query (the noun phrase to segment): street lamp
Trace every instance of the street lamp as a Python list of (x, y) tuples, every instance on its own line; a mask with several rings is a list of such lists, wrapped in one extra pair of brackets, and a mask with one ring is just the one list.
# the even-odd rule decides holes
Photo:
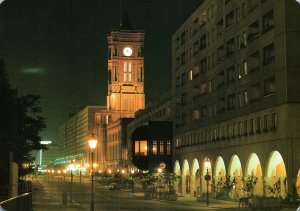
[(73, 170), (77, 169), (76, 168), (74, 164), (70, 164), (68, 168), (69, 169), (71, 174), (70, 173), (71, 179), (70, 194), (70, 202), (73, 203)]
[[(89, 147), (91, 151), (92, 162), (92, 166), (93, 166), (94, 160), (94, 150), (96, 147), (97, 143), (97, 139), (96, 139), (92, 137), (90, 137), (92, 138), (88, 140)], [(93, 185), (93, 169), (92, 167), (91, 178), (91, 198), (90, 211), (94, 211), (94, 200)]]
[(132, 195), (134, 190), (134, 185), (133, 176), (135, 172), (134, 169), (131, 169), (131, 177), (132, 185), (131, 183)]
[(209, 189), (208, 191), (209, 187), (209, 182), (211, 178), (211, 176), (209, 174), (209, 168), (211, 168), (211, 164), (209, 159), (208, 158), (205, 160), (205, 164), (204, 162), (207, 171), (205, 177), (205, 179), (207, 183), (207, 188), (206, 192), (207, 198), (207, 206), (209, 206)]

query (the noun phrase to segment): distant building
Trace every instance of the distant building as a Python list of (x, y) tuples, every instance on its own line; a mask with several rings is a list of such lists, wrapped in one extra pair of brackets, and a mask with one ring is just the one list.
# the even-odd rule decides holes
[(131, 156), (132, 164), (137, 168), (141, 170), (148, 170), (151, 172), (157, 172), (159, 168), (163, 168), (172, 171), (173, 166), (172, 165), (172, 122), (168, 121), (149, 121), (148, 123), (135, 129), (131, 135), (131, 148), (133, 152)]
[[(206, 191), (206, 185), (205, 176), (208, 172), (216, 182), (229, 176), (235, 183), (235, 194), (241, 196), (243, 183), (251, 173), (258, 179), (253, 192), (257, 195), (272, 195), (266, 187), (271, 186), (280, 181), (280, 195), (284, 197), (295, 189), (300, 193), (299, 185), (300, 181), (300, 156), (298, 152), (300, 148), (299, 112), (300, 108), (300, 61), (298, 57), (300, 53), (300, 4), (294, 0), (224, 0), (205, 0), (178, 29), (172, 36), (172, 48), (172, 82), (174, 97), (174, 151), (174, 170), (176, 174), (181, 175), (181, 179), (177, 184), (177, 190), (180, 194), (189, 196), (200, 195)], [(209, 159), (211, 166), (205, 167), (204, 162)]]
[[(59, 128), (58, 147), (59, 157), (55, 160), (55, 164), (61, 164), (66, 165), (75, 162), (83, 166), (84, 166), (90, 162), (89, 157), (89, 150), (88, 146), (87, 137), (89, 134), (94, 132), (96, 126), (100, 124), (99, 120), (96, 119), (96, 113), (98, 113), (102, 110), (106, 110), (106, 107), (96, 106), (87, 106), (76, 114), (72, 116), (63, 124)], [(101, 157), (101, 152), (97, 150), (95, 158), (95, 163), (99, 163), (100, 155)]]

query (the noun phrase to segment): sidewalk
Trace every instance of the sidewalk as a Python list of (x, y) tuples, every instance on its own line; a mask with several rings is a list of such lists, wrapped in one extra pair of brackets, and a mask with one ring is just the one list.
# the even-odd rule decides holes
[[(134, 196), (132, 197), (140, 197), (149, 199), (163, 202), (183, 205), (190, 206), (195, 206), (201, 208), (207, 207), (206, 201), (197, 201), (196, 198), (192, 197), (185, 197), (179, 196), (177, 197), (177, 201), (170, 201), (162, 200), (155, 198), (149, 198), (144, 196), (144, 192), (136, 192), (132, 194), (131, 192), (127, 194)], [(261, 211), (265, 209), (253, 209), (242, 207), (239, 208), (239, 202), (232, 201), (218, 200), (213, 199), (209, 204), (209, 209), (219, 209), (238, 210), (252, 210)], [(280, 211), (296, 211), (297, 208), (283, 208), (279, 209), (275, 209), (273, 210)], [(270, 210), (272, 209), (267, 209)]]
[(48, 181), (41, 180), (37, 181), (33, 181), (32, 189), (34, 190), (32, 191), (33, 197), (33, 207), (34, 211), (62, 210), (67, 211), (72, 211), (85, 210), (75, 203), (70, 203), (68, 198), (66, 199), (67, 203), (63, 204), (62, 188), (64, 188), (65, 187), (55, 185), (54, 184)]

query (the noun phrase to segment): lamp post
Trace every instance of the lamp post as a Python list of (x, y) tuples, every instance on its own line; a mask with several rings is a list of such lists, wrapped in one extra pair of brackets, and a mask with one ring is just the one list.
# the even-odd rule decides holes
[(209, 182), (211, 178), (211, 176), (209, 174), (209, 168), (211, 168), (211, 164), (208, 158), (205, 160), (205, 164), (204, 162), (207, 171), (205, 177), (205, 178), (207, 185), (206, 196), (207, 194), (207, 206), (209, 206)]
[(94, 150), (96, 147), (97, 143), (97, 139), (96, 139), (92, 137), (88, 140), (89, 147), (91, 151), (92, 164), (91, 167), (92, 165), (91, 180), (91, 198), (90, 211), (94, 211), (94, 200), (93, 185), (93, 170), (94, 154)]
[(70, 194), (70, 202), (73, 203), (73, 170), (75, 170), (75, 165), (74, 164), (70, 164), (69, 167), (71, 179)]
[(133, 168), (131, 171), (131, 177), (132, 185), (131, 183), (132, 195), (134, 190), (134, 185), (133, 176), (134, 172), (135, 172)]

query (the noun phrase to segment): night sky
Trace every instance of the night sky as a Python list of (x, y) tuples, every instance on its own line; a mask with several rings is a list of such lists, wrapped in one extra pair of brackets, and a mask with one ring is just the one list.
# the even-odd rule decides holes
[[(6, 0), (0, 4), (0, 56), (5, 60), (7, 73), (12, 86), (18, 88), (19, 94), (23, 95), (28, 93), (37, 94), (42, 96), (41, 106), (47, 122), (47, 128), (42, 134), (43, 140), (57, 141), (58, 127), (67, 120), (69, 114), (78, 112), (82, 108), (88, 105), (106, 105), (107, 85), (107, 47), (106, 36), (114, 29), (119, 29), (120, 23), (120, 0)], [(171, 88), (171, 36), (196, 7), (201, 4), (199, 0), (127, 0), (127, 8), (130, 20), (135, 29), (145, 30), (146, 34), (145, 41), (145, 84), (146, 102), (157, 100), (165, 92)]]

